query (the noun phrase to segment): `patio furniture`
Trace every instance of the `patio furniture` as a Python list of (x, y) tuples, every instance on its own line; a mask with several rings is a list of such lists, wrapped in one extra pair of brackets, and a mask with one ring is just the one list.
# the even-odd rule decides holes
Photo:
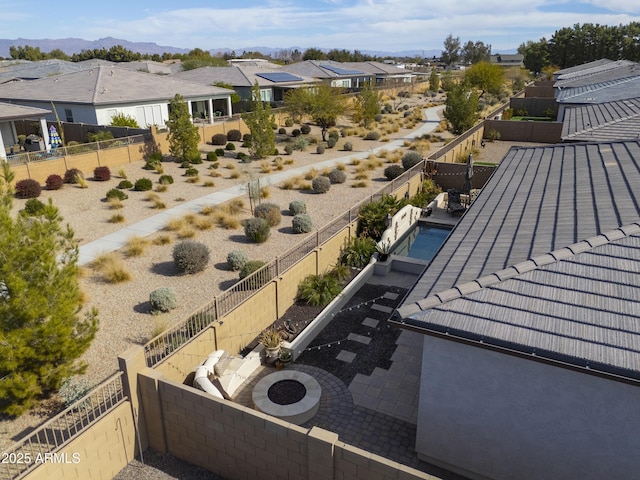
[(464, 205), (462, 205), (460, 196), (461, 194), (458, 190), (454, 189), (449, 189), (447, 192), (447, 212), (451, 214), (452, 216), (459, 213), (463, 213), (466, 209)]

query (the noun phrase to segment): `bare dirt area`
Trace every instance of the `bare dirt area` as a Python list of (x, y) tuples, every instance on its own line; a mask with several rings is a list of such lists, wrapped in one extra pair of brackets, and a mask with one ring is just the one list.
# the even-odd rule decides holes
[[(263, 244), (249, 243), (241, 227), (227, 229), (215, 224), (211, 216), (195, 213), (187, 222), (186, 230), (174, 231), (163, 230), (145, 238), (149, 242), (138, 256), (126, 255), (124, 251), (115, 252), (123, 261), (132, 279), (121, 283), (110, 283), (96, 270), (88, 266), (84, 268), (81, 284), (87, 298), (86, 307), (96, 307), (99, 312), (99, 331), (92, 345), (82, 358), (89, 365), (84, 378), (92, 385), (98, 384), (117, 370), (117, 355), (134, 345), (143, 344), (163, 329), (186, 318), (193, 312), (211, 302), (215, 296), (234, 284), (239, 274), (228, 270), (225, 258), (231, 250), (244, 250), (252, 260), (269, 261), (287, 251), (307, 237), (293, 233), (288, 207), (292, 200), (304, 200), (315, 229), (323, 226), (384, 186), (386, 180), (383, 173), (392, 157), (363, 160), (357, 166), (344, 159), (347, 181), (342, 184), (333, 184), (327, 194), (315, 194), (308, 190), (288, 189), (282, 184), (269, 184), (268, 175), (280, 172), (273, 158), (244, 164), (228, 152), (224, 158), (219, 158), (218, 169), (209, 169), (210, 161), (194, 167), (199, 170), (199, 181), (189, 184), (179, 163), (167, 161), (162, 162), (163, 174), (173, 175), (174, 181), (164, 192), (155, 192), (160, 173), (143, 169), (144, 162), (137, 162), (112, 169), (112, 179), (103, 183), (91, 180), (92, 172), (86, 172), (88, 189), (69, 184), (57, 191), (43, 191), (40, 200), (52, 199), (65, 221), (75, 230), (78, 243), (82, 245), (183, 203), (229, 187), (247, 184), (249, 178), (261, 177), (261, 186), (265, 187), (263, 202), (276, 203), (283, 212), (281, 223), (271, 229), (270, 238)], [(318, 162), (340, 158), (359, 152), (369, 152), (391, 140), (404, 137), (422, 124), (418, 123), (410, 128), (398, 128), (394, 132), (389, 124), (377, 125), (382, 134), (379, 141), (365, 140), (356, 134), (340, 138), (336, 146), (322, 154), (316, 153), (316, 145), (311, 143), (305, 151), (296, 151), (291, 155), (284, 154), (284, 136), (277, 145), (282, 155), (283, 170), (301, 167), (311, 167)], [(179, 275), (173, 264), (172, 249), (181, 238), (190, 235), (189, 228), (194, 235), (189, 239), (201, 242), (209, 247), (211, 254), (208, 266), (203, 272), (193, 275)], [(5, 448), (48, 418), (57, 405), (49, 403), (17, 419), (0, 417), (0, 445)], [(115, 210), (105, 200), (106, 192), (115, 187), (125, 177), (133, 182), (144, 176), (154, 181), (154, 190), (150, 192), (125, 191), (129, 198), (122, 201), (123, 207)], [(149, 292), (161, 287), (171, 287), (177, 292), (178, 307), (168, 313), (154, 315), (150, 313)], [(243, 194), (243, 206), (234, 217), (239, 222), (251, 217), (248, 194)], [(426, 105), (427, 100), (419, 94), (405, 101), (411, 108)], [(313, 126), (308, 138), (321, 139), (320, 130)], [(25, 200), (14, 200), (15, 213), (24, 208)], [(404, 116), (400, 113), (388, 115), (399, 125)], [(125, 219), (120, 223), (111, 223), (110, 219), (116, 213)], [(353, 151), (343, 151), (344, 144), (348, 140), (353, 146)], [(169, 243), (153, 244), (161, 236), (167, 238)], [(218, 148), (207, 144), (202, 148), (203, 152)], [(356, 128), (345, 120), (339, 127)], [(311, 180), (300, 177), (299, 184), (310, 184)], [(430, 148), (434, 151), (443, 143), (433, 143)], [(156, 200), (149, 200), (151, 192), (156, 195)], [(238, 151), (246, 151), (237, 143)], [(164, 208), (154, 208), (160, 202)], [(399, 155), (409, 146), (408, 142)]]

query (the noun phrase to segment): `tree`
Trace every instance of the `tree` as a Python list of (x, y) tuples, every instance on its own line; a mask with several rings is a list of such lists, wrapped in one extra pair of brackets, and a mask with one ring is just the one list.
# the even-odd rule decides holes
[(316, 124), (321, 128), (322, 140), (326, 142), (326, 133), (329, 128), (335, 126), (338, 117), (346, 111), (346, 102), (343, 94), (342, 89), (330, 86), (326, 84), (322, 84), (310, 91), (309, 97), (309, 114)]
[(464, 76), (469, 85), (478, 88), (481, 92), (478, 98), (480, 98), (487, 92), (494, 93), (494, 94), (499, 92), (504, 80), (504, 71), (501, 66), (484, 61), (475, 64), (465, 70), (465, 74)]
[(122, 113), (118, 113), (112, 117), (110, 125), (115, 126), (136, 128), (140, 128), (139, 124), (135, 118), (129, 115)]
[(192, 123), (187, 104), (181, 95), (176, 94), (169, 104), (169, 117), (167, 124), (169, 131), (168, 138), (170, 146), (170, 151), (173, 156), (184, 161), (198, 154), (198, 146), (200, 139), (198, 128)]
[(252, 94), (251, 111), (241, 115), (244, 121), (250, 130), (251, 134), (251, 140), (249, 148), (252, 157), (257, 159), (262, 158), (273, 154), (275, 147), (275, 138), (272, 126), (274, 122), (274, 117), (271, 112), (271, 107), (269, 103), (261, 101), (260, 88), (257, 81), (252, 88)]
[(13, 191), (10, 185), (14, 177), (6, 162), (0, 180), (0, 311), (0, 411), (15, 417), (33, 406), (41, 398), (58, 389), (64, 379), (82, 372), (87, 366), (77, 361), (90, 345), (98, 328), (97, 313), (94, 308), (82, 316), (83, 298), (78, 281), (78, 249), (70, 227), (62, 228), (60, 215), (50, 200), (36, 215), (21, 214), (14, 217), (11, 213)]
[(41, 52), (39, 47), (32, 47), (27, 45), (25, 46), (10, 46), (9, 50), (11, 58), (16, 59), (20, 59), (24, 60), (35, 61), (44, 60), (47, 56), (42, 52)]
[(464, 63), (470, 65), (483, 61), (489, 61), (491, 53), (491, 45), (486, 45), (480, 41), (475, 42), (469, 41), (460, 49), (460, 54)]
[(228, 89), (230, 90), (234, 90), (234, 91), (231, 95), (231, 100), (232, 104), (238, 103), (241, 99), (241, 98), (237, 92), (235, 92), (233, 85), (230, 84), (222, 81), (217, 81), (214, 83), (214, 87), (215, 86)]
[(353, 118), (355, 122), (362, 123), (367, 129), (374, 119), (376, 114), (380, 113), (381, 106), (380, 95), (373, 87), (370, 82), (365, 82), (362, 87), (362, 88), (354, 100), (354, 113)]
[(317, 48), (310, 48), (306, 50), (305, 51), (302, 57), (303, 62), (304, 61), (309, 60), (325, 60), (327, 59), (327, 55), (321, 50)]
[(523, 55), (523, 61), (525, 68), (537, 75), (542, 72), (545, 66), (549, 65), (549, 58), (548, 45), (546, 40), (544, 37), (538, 42), (529, 41), (520, 45), (517, 52)]
[(452, 124), (452, 132), (457, 135), (462, 133), (472, 127), (478, 119), (478, 96), (469, 87), (465, 82), (454, 86), (448, 93), (445, 107), (444, 116)]
[(458, 62), (460, 58), (460, 45), (461, 45), (459, 36), (454, 38), (450, 33), (444, 41), (444, 49), (441, 55), (441, 61), (448, 66), (450, 66)]
[(429, 78), (429, 89), (435, 92), (439, 91), (440, 85), (440, 78), (435, 68), (432, 68)]
[(285, 108), (288, 114), (295, 123), (301, 123), (305, 115), (309, 114), (310, 108), (310, 90), (303, 88), (299, 88), (297, 89), (291, 89), (286, 92), (284, 98)]

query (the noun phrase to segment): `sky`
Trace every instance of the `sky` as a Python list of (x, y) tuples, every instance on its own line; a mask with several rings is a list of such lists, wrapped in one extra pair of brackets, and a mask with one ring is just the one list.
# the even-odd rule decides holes
[(110, 0), (106, 2), (44, 1), (0, 0), (0, 39), (53, 39), (73, 37), (88, 40), (110, 37), (139, 42), (153, 42), (163, 46), (210, 49), (264, 47), (287, 49), (291, 47), (391, 52), (442, 50), (444, 40), (449, 33), (463, 41), (481, 41), (492, 46), (493, 53), (515, 49), (523, 42), (551, 37), (556, 30), (578, 24), (618, 25), (640, 20), (640, 0), (587, 0), (579, 1), (545, 0), (290, 0), (259, 1), (255, 0), (153, 0)]

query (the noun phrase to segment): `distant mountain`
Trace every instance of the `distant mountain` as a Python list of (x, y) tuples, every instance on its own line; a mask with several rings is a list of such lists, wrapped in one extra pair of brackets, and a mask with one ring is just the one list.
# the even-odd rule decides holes
[[(168, 46), (162, 46), (152, 42), (132, 42), (111, 37), (106, 37), (92, 41), (76, 38), (52, 39), (27, 39), (23, 38), (13, 39), (0, 39), (0, 57), (10, 58), (9, 50), (11, 46), (25, 46), (38, 47), (43, 52), (49, 52), (55, 49), (59, 49), (69, 55), (83, 51), (104, 48), (108, 49), (116, 45), (120, 45), (131, 51), (147, 54), (180, 53), (188, 53), (191, 49), (180, 48)], [(295, 47), (276, 48), (260, 46), (254, 47), (210, 49), (211, 54), (221, 54), (234, 52), (239, 56), (245, 51), (259, 52), (265, 55), (273, 56), (284, 50), (298, 50), (303, 53), (307, 48), (293, 46)], [(361, 53), (372, 56), (385, 57), (421, 57), (430, 58), (441, 55), (441, 50), (411, 50), (391, 52), (385, 51), (361, 50)], [(330, 49), (321, 49), (328, 52)]]

